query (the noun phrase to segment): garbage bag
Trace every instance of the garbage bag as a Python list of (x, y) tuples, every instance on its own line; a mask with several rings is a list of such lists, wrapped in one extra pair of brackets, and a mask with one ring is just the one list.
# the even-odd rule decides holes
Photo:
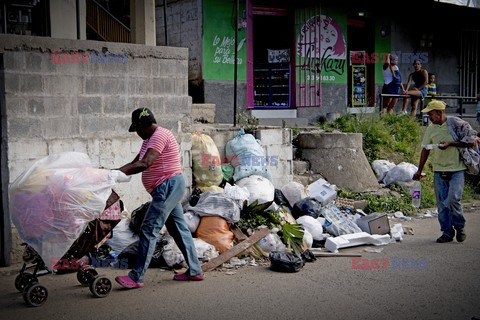
[(197, 238), (193, 238), (194, 243), (196, 250), (198, 259), (203, 262), (207, 262), (212, 259), (219, 256), (219, 252), (216, 250), (214, 246), (201, 239)]
[(218, 186), (210, 186), (206, 187), (199, 187), (199, 188), (203, 193), (208, 192), (218, 192), (220, 193), (224, 191), (224, 189)]
[(171, 236), (167, 236), (163, 239), (167, 239), (167, 243), (163, 246), (163, 249), (162, 256), (166, 263), (170, 268), (176, 268), (181, 266), (183, 261), (185, 260), (180, 250)]
[(280, 189), (275, 189), (274, 194), (274, 201), (277, 205), (281, 206), (285, 206), (291, 208), (290, 204), (289, 204), (288, 200)]
[(191, 194), (189, 202), (190, 206), (196, 206), (197, 203), (200, 198), (200, 194), (201, 196), (202, 192), (198, 187), (195, 187)]
[(190, 211), (186, 211), (184, 215), (184, 218), (191, 233), (195, 233), (195, 232), (197, 229), (200, 222), (200, 217), (194, 213)]
[(184, 210), (192, 212), (192, 213), (201, 217), (206, 216), (218, 216), (223, 218), (232, 223), (238, 222), (240, 219), (240, 204), (237, 200), (233, 200), (229, 198), (223, 193), (210, 192), (206, 192), (201, 194), (199, 198), (198, 203), (194, 207), (187, 205), (185, 206)]
[(321, 208), (322, 210), (322, 205), (319, 201), (314, 198), (306, 198), (301, 200), (296, 203), (295, 204), (293, 208), (292, 214), (295, 219), (298, 219), (299, 217), (307, 215), (312, 217), (316, 219), (320, 214)]
[(301, 254), (302, 258), (305, 262), (313, 262), (317, 260), (312, 251), (308, 249)]
[(245, 187), (241, 187), (237, 185), (232, 186), (228, 183), (226, 183), (224, 188), (224, 192), (225, 196), (234, 200), (237, 200), (241, 205), (242, 207), (244, 201), (249, 199), (250, 195), (250, 191)]
[(295, 203), (307, 197), (307, 189), (301, 184), (297, 182), (289, 182), (281, 188), (281, 191), (284, 195), (288, 201), (290, 205), (290, 207), (294, 207)]
[(256, 140), (254, 136), (250, 134), (246, 134), (242, 127), (237, 134), (237, 136), (226, 144), (226, 154), (231, 164), (234, 168), (233, 180), (236, 181), (252, 175), (257, 175), (262, 176), (271, 181), (272, 179), (270, 171), (268, 166), (269, 164), (263, 148), (258, 140)]
[(220, 156), (219, 152), (214, 142), (210, 136), (198, 132), (192, 133), (192, 146), (191, 150), (192, 154), (192, 171), (195, 184), (200, 187), (218, 186), (223, 181), (223, 175), (221, 167)]
[(141, 226), (143, 222), (145, 215), (148, 210), (150, 206), (151, 202), (147, 202), (142, 205), (133, 211), (131, 215), (130, 228), (135, 234), (139, 234), (141, 230)]
[(312, 236), (313, 240), (315, 240), (320, 241), (324, 239), (323, 230), (322, 224), (316, 219), (310, 216), (302, 216), (297, 219), (297, 223), (302, 225), (306, 231), (307, 230)]
[(394, 166), (395, 168), (395, 163), (391, 162), (387, 160), (374, 160), (372, 163), (372, 168), (376, 176), (377, 180), (377, 181), (382, 182), (389, 170), (390, 171)]
[(97, 218), (105, 209), (107, 200), (112, 192), (112, 188), (117, 182), (130, 180), (127, 176), (119, 171), (94, 168), (87, 154), (76, 152), (66, 152), (48, 156), (37, 161), (17, 178), (9, 188), (10, 204), (10, 214), (21, 238), (37, 251), (49, 269), (52, 264), (52, 259), (61, 257), (81, 234), (89, 222)]
[(418, 170), (417, 166), (414, 165), (410, 163), (402, 162), (388, 171), (384, 179), (384, 184), (387, 185), (398, 182), (404, 182), (411, 181), (413, 176), (417, 171)]
[(275, 189), (273, 185), (269, 180), (262, 176), (253, 175), (248, 177), (247, 177), (237, 181), (237, 185), (245, 188), (249, 190), (250, 194), (248, 204), (252, 203), (256, 200), (258, 200), (258, 204), (261, 204), (275, 200), (274, 199)]
[(112, 250), (117, 252), (121, 252), (127, 247), (138, 240), (138, 235), (134, 234), (132, 230), (128, 227), (130, 222), (128, 218), (123, 218), (112, 231), (112, 237), (105, 242)]
[(274, 233), (270, 233), (259, 241), (258, 244), (262, 250), (263, 250), (268, 253), (272, 252), (273, 251), (281, 251), (279, 252), (285, 251), (285, 246), (278, 235), (278, 234)]
[(226, 220), (220, 217), (216, 217), (214, 216), (210, 217), (202, 217), (199, 225), (196, 232), (196, 237), (201, 239), (214, 246), (221, 253), (225, 252), (231, 249), (233, 245), (234, 234), (230, 231), (229, 226)]
[(271, 270), (281, 272), (298, 272), (303, 268), (304, 264), (304, 260), (296, 254), (288, 252), (282, 252), (274, 251), (269, 254), (269, 258), (271, 262), (271, 267), (270, 265)]

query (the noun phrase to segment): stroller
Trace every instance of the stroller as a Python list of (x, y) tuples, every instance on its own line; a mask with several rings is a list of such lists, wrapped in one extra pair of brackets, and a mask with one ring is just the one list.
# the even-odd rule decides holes
[[(112, 289), (112, 282), (107, 278), (99, 275), (92, 266), (99, 263), (92, 263), (107, 236), (120, 221), (123, 205), (118, 194), (111, 189), (119, 182), (125, 182), (130, 179), (120, 171), (94, 168), (87, 154), (75, 152), (68, 152), (51, 155), (37, 161), (14, 181), (9, 189), (11, 217), (21, 238), (25, 241), (24, 264), (15, 280), (15, 288), (22, 293), (26, 303), (31, 306), (41, 306), (48, 299), (48, 290), (38, 282), (38, 277), (52, 273), (58, 274), (77, 271), (77, 279), (82, 285), (89, 286), (94, 297), (106, 297)], [(33, 273), (26, 271), (33, 268)]]
[[(121, 219), (120, 215), (123, 210), (123, 203), (116, 192), (112, 190), (112, 193), (108, 199), (105, 209), (99, 217), (89, 223), (82, 234), (72, 245), (62, 258), (56, 263), (52, 265), (52, 269), (58, 274), (67, 273), (77, 270), (77, 280), (84, 286), (88, 286), (92, 294), (96, 297), (102, 298), (108, 296), (112, 289), (112, 283), (106, 276), (100, 276), (91, 263), (92, 258), (98, 256), (98, 248), (106, 241), (108, 236)], [(15, 279), (15, 288), (19, 291), (23, 293), (23, 299), (28, 305), (37, 307), (43, 305), (48, 297), (48, 289), (39, 283), (38, 277), (52, 273), (47, 267), (38, 253), (31, 247), (24, 242), (25, 248), (23, 256), (24, 263), (22, 268)], [(33, 274), (26, 271), (33, 268)], [(86, 256), (87, 258), (81, 259)]]

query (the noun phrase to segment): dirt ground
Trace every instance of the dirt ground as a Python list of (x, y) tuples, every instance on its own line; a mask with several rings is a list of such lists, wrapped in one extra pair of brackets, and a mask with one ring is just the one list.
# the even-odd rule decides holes
[[(277, 273), (264, 266), (248, 266), (226, 272), (215, 271), (207, 273), (205, 282), (186, 283), (172, 281), (173, 271), (148, 270), (144, 289), (124, 290), (115, 283), (110, 295), (103, 299), (93, 298), (88, 289), (79, 285), (74, 275), (51, 275), (40, 278), (40, 282), (49, 289), (49, 300), (40, 308), (26, 307), (20, 294), (13, 288), (14, 275), (0, 275), (0, 307), (2, 319), (195, 319), (399, 319), (471, 319), (480, 318), (480, 209), (467, 211), (467, 240), (463, 243), (436, 244), (435, 239), (440, 235), (437, 218), (415, 219), (401, 224), (414, 228), (415, 235), (405, 235), (403, 241), (383, 247), (380, 253), (364, 252), (365, 248), (381, 248), (367, 246), (345, 249), (341, 253), (359, 253), (371, 264), (373, 259), (388, 259), (387, 269), (353, 269), (360, 264), (349, 258), (319, 258), (316, 262), (307, 264), (300, 272), (293, 274)], [(114, 276), (125, 274), (125, 270), (100, 270), (113, 281)]]

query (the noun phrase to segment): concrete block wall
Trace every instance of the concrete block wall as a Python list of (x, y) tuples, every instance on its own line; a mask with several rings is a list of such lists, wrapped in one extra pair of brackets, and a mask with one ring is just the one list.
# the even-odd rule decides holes
[[(256, 132), (256, 137), (261, 143), (265, 151), (265, 155), (269, 157), (275, 156), (278, 157), (278, 165), (273, 165), (269, 167), (272, 175), (272, 182), (275, 188), (280, 188), (287, 183), (293, 180), (293, 167), (292, 138), (291, 129), (287, 128), (269, 127), (259, 128)], [(225, 147), (228, 141), (235, 137), (239, 129), (231, 126), (218, 124), (214, 125), (207, 125), (193, 124), (194, 131), (198, 131), (208, 135), (213, 139), (219, 151), (221, 157), (225, 156)]]
[[(187, 92), (188, 51), (182, 48), (157, 47), (89, 41), (80, 41), (8, 35), (0, 35), (0, 57), (3, 61), (2, 75), (5, 80), (5, 87), (0, 89), (0, 94), (5, 102), (4, 115), (7, 129), (3, 138), (7, 146), (9, 184), (35, 161), (50, 154), (66, 151), (77, 151), (87, 153), (95, 166), (102, 166), (106, 168), (116, 168), (132, 160), (139, 151), (141, 140), (135, 133), (128, 133), (132, 110), (144, 106), (152, 109), (160, 126), (170, 129), (175, 135), (180, 146), (183, 166), (188, 188), (191, 188), (191, 100)], [(128, 53), (128, 63), (86, 63), (66, 64), (52, 63), (51, 51), (75, 52), (103, 51), (114, 53)], [(141, 184), (140, 175), (135, 175), (130, 183), (119, 184), (116, 189), (124, 201), (127, 209), (131, 211), (151, 198)]]

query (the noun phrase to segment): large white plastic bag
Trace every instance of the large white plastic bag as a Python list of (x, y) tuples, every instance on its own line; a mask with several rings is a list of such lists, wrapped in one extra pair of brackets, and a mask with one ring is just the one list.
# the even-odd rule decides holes
[(223, 175), (221, 167), (219, 152), (214, 142), (210, 136), (196, 132), (192, 134), (192, 162), (193, 166), (192, 171), (195, 184), (199, 187), (204, 187), (217, 186), (223, 181)]
[(9, 189), (11, 218), (18, 231), (21, 238), (37, 251), (45, 263), (47, 268), (51, 268), (52, 258), (59, 258), (63, 256), (72, 244), (81, 234), (87, 223), (97, 218), (104, 209), (108, 198), (112, 192), (111, 188), (116, 184), (116, 179), (125, 180), (125, 175), (110, 170), (93, 168), (88, 155), (76, 152), (66, 152), (59, 154), (51, 155), (37, 161), (14, 181)]
[(414, 165), (410, 163), (402, 162), (393, 168), (389, 170), (384, 179), (384, 184), (387, 185), (398, 182), (407, 182), (412, 180), (413, 175), (417, 172), (418, 168)]
[(281, 188), (281, 190), (284, 195), (287, 199), (291, 207), (293, 207), (294, 206), (296, 202), (300, 201), (302, 199), (307, 197), (307, 188), (306, 188), (301, 184), (297, 182), (289, 182)]
[(112, 237), (106, 241), (106, 244), (111, 247), (113, 251), (120, 253), (127, 247), (131, 244), (139, 240), (138, 235), (134, 234), (129, 227), (130, 220), (124, 217), (115, 227), (112, 231)]
[(270, 171), (268, 166), (269, 162), (265, 156), (264, 150), (257, 139), (251, 134), (245, 134), (243, 127), (237, 134), (237, 136), (226, 144), (226, 154), (234, 168), (234, 173), (233, 178), (235, 182), (243, 178), (253, 175), (259, 175), (264, 177), (271, 181), (272, 179)]
[(282, 242), (279, 236), (275, 233), (270, 233), (259, 241), (258, 244), (262, 250), (263, 250), (268, 253), (269, 253), (273, 251), (281, 251), (281, 252), (285, 251), (285, 246)]
[(228, 183), (225, 184), (224, 192), (225, 196), (234, 200), (236, 200), (240, 202), (240, 204), (243, 204), (244, 200), (248, 200), (250, 196), (250, 191), (246, 188), (235, 185), (233, 186)]
[(184, 215), (184, 218), (191, 233), (195, 233), (195, 232), (197, 229), (200, 222), (200, 217), (194, 213), (190, 211), (186, 211)]
[(387, 160), (374, 160), (372, 163), (372, 169), (374, 170), (377, 180), (377, 181), (382, 182), (389, 170), (390, 171), (394, 166), (395, 168), (395, 164)]
[(272, 183), (267, 179), (261, 176), (253, 175), (252, 176), (239, 180), (237, 183), (238, 186), (243, 187), (249, 190), (250, 194), (249, 200), (249, 204), (255, 202), (253, 201), (258, 200), (258, 204), (269, 202), (274, 200), (275, 189)]
[(316, 219), (310, 216), (301, 216), (296, 220), (298, 224), (301, 224), (304, 228), (306, 230), (311, 234), (314, 240), (319, 241), (324, 240), (323, 229), (322, 224)]

